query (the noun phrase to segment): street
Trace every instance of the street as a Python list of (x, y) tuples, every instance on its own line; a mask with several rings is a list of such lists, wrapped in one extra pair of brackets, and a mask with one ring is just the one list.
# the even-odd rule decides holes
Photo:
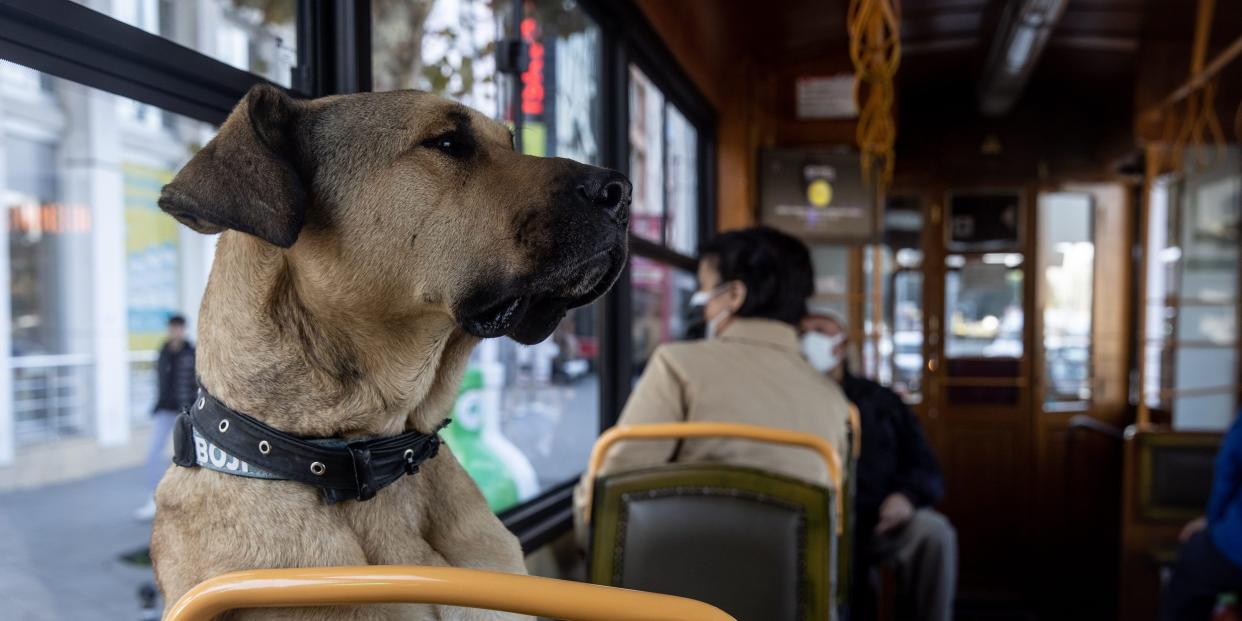
[(140, 619), (139, 586), (151, 580), (151, 569), (122, 562), (120, 556), (148, 546), (150, 525), (134, 521), (130, 514), (143, 500), (144, 486), (141, 468), (132, 468), (75, 482), (0, 495), (0, 617), (21, 621), (127, 621)]

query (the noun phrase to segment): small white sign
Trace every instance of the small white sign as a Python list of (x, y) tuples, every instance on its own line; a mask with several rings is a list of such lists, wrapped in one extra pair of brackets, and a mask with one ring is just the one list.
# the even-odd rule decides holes
[(857, 117), (858, 113), (853, 91), (854, 78), (853, 74), (841, 74), (833, 76), (810, 76), (798, 78), (796, 85), (796, 118), (803, 120), (826, 119), (848, 119)]

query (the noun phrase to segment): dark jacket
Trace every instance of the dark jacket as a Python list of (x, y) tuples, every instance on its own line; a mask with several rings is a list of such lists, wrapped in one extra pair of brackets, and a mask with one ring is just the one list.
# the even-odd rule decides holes
[(1214, 479), (1207, 514), (1209, 532), (1217, 548), (1236, 565), (1242, 568), (1242, 412), (1240, 412), (1225, 436), (1215, 462)]
[(168, 410), (179, 412), (194, 401), (197, 389), (195, 365), (195, 349), (192, 343), (186, 341), (178, 351), (173, 351), (168, 343), (161, 348), (157, 362), (158, 396), (154, 410)]
[(892, 493), (900, 492), (906, 495), (917, 508), (937, 504), (943, 498), (944, 486), (941, 472), (916, 416), (896, 393), (872, 381), (855, 376), (846, 371), (842, 384), (846, 397), (858, 408), (861, 428), (861, 449), (858, 466), (856, 506), (857, 532), (863, 538), (872, 532), (878, 520), (878, 511), (885, 498)]

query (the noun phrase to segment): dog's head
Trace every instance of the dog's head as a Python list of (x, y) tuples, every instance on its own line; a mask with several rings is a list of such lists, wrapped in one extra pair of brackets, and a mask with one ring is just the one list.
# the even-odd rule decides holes
[(215, 137), (164, 188), (158, 205), (197, 232), (241, 231), (282, 249), (291, 268), (332, 283), (339, 298), (379, 305), (391, 315), (441, 308), (468, 332), (481, 337), (510, 336), (521, 343), (534, 343), (546, 338), (569, 309), (589, 303), (610, 288), (624, 264), (631, 184), (619, 173), (562, 159), (525, 156), (514, 151), (512, 133), (504, 126), (469, 108), (426, 93), (402, 91), (295, 100), (273, 86), (256, 86), (240, 102)]

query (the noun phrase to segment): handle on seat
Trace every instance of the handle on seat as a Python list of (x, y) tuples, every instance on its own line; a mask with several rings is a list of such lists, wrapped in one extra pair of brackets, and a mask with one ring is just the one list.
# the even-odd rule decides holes
[(857, 459), (861, 452), (861, 424), (859, 411), (855, 405), (851, 403), (848, 410), (849, 414), (848, 420), (852, 431), (852, 457)]
[(594, 479), (609, 449), (619, 441), (637, 439), (679, 439), (713, 437), (742, 439), (801, 447), (813, 450), (826, 462), (834, 494), (837, 513), (837, 532), (841, 533), (843, 518), (843, 494), (840, 456), (834, 447), (820, 436), (784, 429), (735, 423), (699, 422), (682, 422), (616, 426), (603, 433), (593, 447), (585, 479), (584, 519), (589, 522), (590, 517)]
[(574, 621), (735, 621), (733, 617), (712, 606), (691, 599), (553, 579), (460, 568), (411, 566), (358, 566), (238, 571), (206, 580), (189, 591), (169, 609), (164, 621), (206, 621), (228, 610), (243, 608), (272, 608), (390, 603), (419, 603), (477, 608)]

